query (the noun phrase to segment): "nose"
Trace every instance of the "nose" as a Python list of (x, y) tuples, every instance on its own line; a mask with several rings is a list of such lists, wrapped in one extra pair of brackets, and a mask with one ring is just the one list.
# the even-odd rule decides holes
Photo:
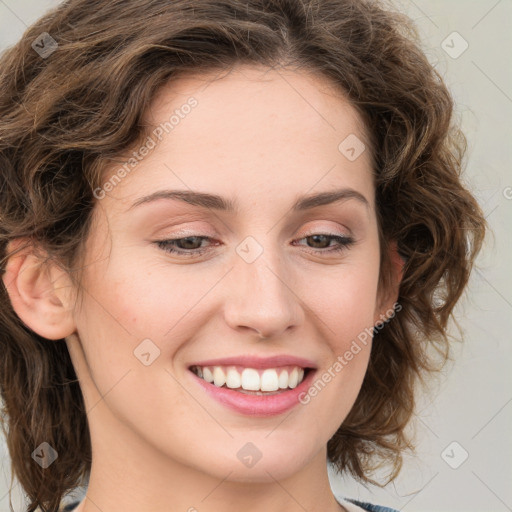
[(251, 263), (236, 255), (234, 259), (234, 267), (227, 277), (225, 292), (224, 310), (225, 320), (231, 328), (241, 333), (251, 331), (257, 333), (260, 338), (279, 338), (287, 331), (292, 330), (299, 325), (303, 318), (301, 300), (294, 291), (293, 277), (289, 267), (276, 254), (272, 255), (267, 250)]

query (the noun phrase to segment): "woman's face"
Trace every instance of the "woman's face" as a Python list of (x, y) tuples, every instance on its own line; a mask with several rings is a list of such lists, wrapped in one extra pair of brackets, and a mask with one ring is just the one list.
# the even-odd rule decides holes
[[(142, 147), (133, 149), (131, 165), (112, 166), (105, 174), (106, 186), (94, 192), (98, 200), (86, 249), (82, 296), (73, 314), (79, 339), (67, 339), (85, 398), (94, 449), (131, 454), (139, 465), (148, 460), (172, 461), (223, 479), (261, 481), (283, 478), (318, 460), (325, 464), (326, 443), (346, 417), (358, 394), (371, 352), (368, 332), (390, 305), (380, 305), (377, 291), (380, 259), (372, 171), (361, 120), (351, 106), (323, 79), (300, 73), (241, 66), (228, 75), (209, 83), (204, 77), (182, 78), (160, 92), (146, 117), (155, 129)], [(307, 200), (315, 195), (339, 193), (338, 200)]]

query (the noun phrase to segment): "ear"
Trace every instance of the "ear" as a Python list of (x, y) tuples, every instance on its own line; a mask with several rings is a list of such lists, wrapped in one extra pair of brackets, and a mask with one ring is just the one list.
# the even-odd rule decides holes
[(22, 321), (31, 329), (44, 338), (56, 340), (66, 337), (76, 330), (71, 306), (72, 292), (72, 282), (67, 273), (53, 262), (49, 261), (44, 261), (40, 254), (36, 252), (34, 246), (27, 243), (27, 239), (17, 239), (8, 245), (8, 254), (17, 251), (9, 257), (4, 274), (2, 278), (14, 310)]
[(388, 243), (389, 258), (391, 262), (391, 279), (387, 289), (380, 290), (378, 304), (375, 311), (374, 324), (385, 321), (389, 318), (391, 311), (394, 311), (396, 302), (398, 301), (399, 289), (403, 276), (403, 269), (405, 262), (398, 252), (397, 242), (394, 240)]

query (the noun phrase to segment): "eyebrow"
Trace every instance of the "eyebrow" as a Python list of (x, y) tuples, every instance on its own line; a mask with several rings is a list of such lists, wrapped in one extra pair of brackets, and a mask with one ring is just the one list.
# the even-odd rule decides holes
[[(224, 198), (218, 195), (203, 192), (180, 190), (161, 190), (139, 198), (127, 209), (130, 210), (140, 205), (163, 199), (181, 201), (196, 206), (222, 211), (234, 213), (239, 211), (237, 203), (233, 200)], [(370, 206), (369, 202), (363, 194), (351, 188), (345, 188), (332, 191), (323, 192), (312, 195), (299, 197), (292, 206), (292, 211), (302, 211), (307, 210), (341, 201), (345, 201), (349, 199), (355, 199), (366, 206), (369, 210)]]

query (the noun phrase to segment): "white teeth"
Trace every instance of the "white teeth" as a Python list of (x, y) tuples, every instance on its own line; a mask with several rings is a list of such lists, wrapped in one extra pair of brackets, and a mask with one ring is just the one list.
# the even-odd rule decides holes
[(226, 381), (226, 387), (235, 389), (241, 387), (241, 379), (240, 375), (236, 370), (235, 368), (229, 368), (227, 372)]
[(241, 377), (241, 387), (246, 390), (256, 391), (260, 390), (260, 377), (257, 370), (251, 368), (247, 368), (243, 370)]
[(280, 389), (284, 389), (288, 388), (288, 372), (287, 370), (283, 370), (279, 376), (278, 384)]
[[(210, 383), (214, 382), (214, 378), (212, 373), (210, 369), (207, 367), (203, 367), (202, 369), (202, 378), (206, 381)], [(201, 375), (199, 375), (200, 376), (201, 378)]]
[(275, 369), (266, 369), (263, 373), (261, 377), (261, 391), (275, 391), (279, 389), (279, 384), (277, 372)]
[(214, 366), (213, 377), (213, 381), (215, 385), (216, 386), (220, 387), (224, 385), (226, 381), (226, 377), (224, 372), (222, 368), (218, 366), (216, 366), (215, 368)]
[(305, 373), (304, 369), (296, 366), (289, 366), (277, 368), (270, 368), (258, 370), (253, 368), (244, 368), (232, 366), (222, 367), (224, 366), (203, 367), (195, 366), (190, 369), (198, 376), (207, 382), (212, 383), (218, 387), (226, 387), (232, 389), (249, 391), (274, 392), (281, 390), (292, 389), (302, 382)]
[(288, 385), (290, 388), (294, 388), (297, 386), (298, 382), (298, 372), (297, 368), (294, 368), (290, 374), (289, 377), (288, 381)]

